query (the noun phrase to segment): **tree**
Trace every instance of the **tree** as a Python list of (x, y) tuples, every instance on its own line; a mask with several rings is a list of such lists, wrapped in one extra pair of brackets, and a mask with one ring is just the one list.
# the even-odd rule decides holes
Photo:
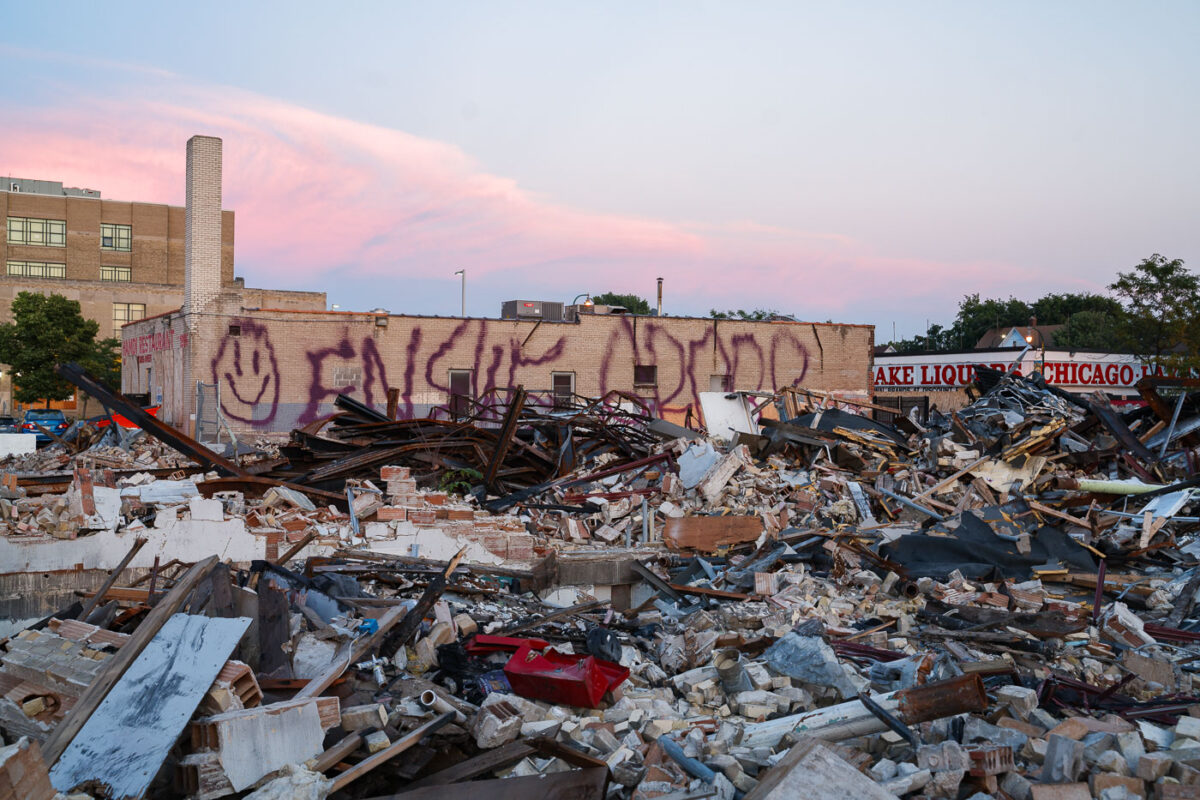
[(1007, 300), (991, 299), (981, 300), (979, 293), (965, 296), (959, 305), (959, 310), (954, 323), (945, 333), (946, 349), (967, 349), (974, 348), (980, 339), (991, 329), (1027, 325), (1033, 313), (1031, 306), (1027, 303), (1010, 296)]
[(1032, 304), (1032, 312), (1040, 325), (1050, 325), (1067, 324), (1073, 316), (1082, 312), (1098, 312), (1115, 318), (1120, 316), (1122, 312), (1121, 304), (1111, 297), (1089, 293), (1054, 293), (1043, 296)]
[(611, 292), (591, 295), (592, 301), (598, 305), (620, 306), (627, 309), (630, 313), (635, 314), (649, 315), (651, 311), (650, 305), (644, 298), (631, 294), (619, 294)]
[(1167, 365), (1178, 367), (1195, 363), (1200, 339), (1196, 318), (1200, 309), (1200, 279), (1185, 268), (1182, 259), (1168, 260), (1157, 253), (1139, 263), (1130, 273), (1118, 273), (1118, 279), (1108, 287), (1123, 301), (1126, 322), (1122, 330), (1124, 342), (1132, 351), (1151, 358), (1156, 367)]
[[(13, 373), (14, 395), (19, 402), (29, 404), (44, 400), (48, 408), (51, 401), (69, 399), (75, 387), (53, 373), (55, 364), (75, 361), (94, 365), (98, 360), (95, 338), (99, 324), (81, 316), (79, 303), (58, 295), (46, 295), (21, 291), (13, 301), (11, 306), (13, 321), (0, 325), (0, 362), (7, 364)], [(114, 348), (116, 340), (108, 340)]]
[(1118, 304), (1116, 313), (1112, 314), (1094, 310), (1084, 310), (1071, 314), (1064, 326), (1053, 334), (1053, 345), (1060, 348), (1102, 350), (1110, 352), (1118, 351), (1121, 347), (1122, 340), (1120, 327), (1123, 321), (1123, 312)]
[(734, 319), (760, 321), (787, 317), (772, 309), (765, 309), (759, 308), (749, 312), (742, 310), (732, 310), (720, 311), (716, 309), (710, 309), (710, 317), (717, 319)]

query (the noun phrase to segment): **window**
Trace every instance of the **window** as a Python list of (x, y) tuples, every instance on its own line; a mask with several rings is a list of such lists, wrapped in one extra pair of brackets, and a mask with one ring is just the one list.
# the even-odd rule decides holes
[(7, 274), (17, 276), (47, 278), (66, 278), (65, 263), (26, 261), (7, 261)]
[(108, 267), (102, 266), (100, 269), (100, 279), (103, 281), (131, 281), (131, 268), (125, 267)]
[(634, 370), (634, 382), (635, 386), (657, 386), (657, 369), (655, 365), (635, 365)]
[(17, 244), (46, 246), (65, 247), (65, 221), (31, 218), (7, 217), (7, 239), (9, 244)]
[(565, 408), (571, 405), (574, 393), (575, 376), (573, 372), (552, 372), (552, 389), (555, 408)]
[(470, 405), (472, 398), (472, 370), (449, 370), (450, 410), (453, 419), (465, 418), (470, 412)]
[(119, 327), (130, 322), (143, 319), (145, 315), (146, 308), (144, 303), (113, 303), (113, 319), (114, 327)]
[(132, 237), (131, 226), (107, 223), (101, 223), (101, 249), (127, 252), (131, 251), (131, 241)]

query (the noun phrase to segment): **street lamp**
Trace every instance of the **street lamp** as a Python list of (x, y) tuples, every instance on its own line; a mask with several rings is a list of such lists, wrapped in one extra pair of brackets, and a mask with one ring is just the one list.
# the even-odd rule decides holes
[(1031, 318), (1027, 333), (1024, 338), (1028, 346), (1033, 346), (1034, 334), (1036, 334), (1040, 343), (1041, 357), (1039, 371), (1044, 372), (1046, 345), (1044, 335), (1036, 326), (1036, 318)]
[(584, 307), (590, 307), (594, 306), (594, 302), (590, 299), (590, 293), (581, 293), (574, 298), (571, 303), (572, 306), (576, 304), (580, 297), (585, 297), (587, 298), (583, 304)]
[(465, 318), (465, 269), (460, 269), (453, 274), (461, 276), (461, 316)]

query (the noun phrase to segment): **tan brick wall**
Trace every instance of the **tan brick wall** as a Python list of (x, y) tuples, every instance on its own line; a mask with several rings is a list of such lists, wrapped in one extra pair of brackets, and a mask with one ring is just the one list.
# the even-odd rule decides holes
[[(220, 382), (225, 415), (239, 430), (284, 431), (330, 412), (337, 393), (344, 392), (382, 408), (390, 386), (400, 389), (403, 414), (420, 416), (447, 402), (450, 370), (472, 370), (474, 396), (520, 384), (532, 391), (549, 392), (554, 372), (573, 372), (577, 394), (595, 397), (616, 389), (642, 397), (658, 414), (678, 420), (699, 410), (698, 393), (709, 390), (712, 375), (730, 375), (734, 389), (771, 391), (789, 384), (868, 397), (873, 327), (856, 325), (748, 322), (704, 319), (602, 316), (584, 317), (579, 324), (483, 319), (390, 316), (337, 312), (242, 311), (230, 293), (220, 299), (220, 311), (199, 319), (183, 346), (177, 335), (168, 348), (144, 352), (141, 368), (127, 365), (124, 388), (138, 392), (146, 368), (163, 377), (164, 400), (179, 393), (166, 384), (184, 373), (181, 403), (165, 408), (164, 416), (174, 423), (185, 423), (196, 381)], [(655, 386), (634, 386), (634, 365), (655, 365), (658, 379)], [(123, 333), (128, 344), (150, 334), (166, 322), (127, 325)]]

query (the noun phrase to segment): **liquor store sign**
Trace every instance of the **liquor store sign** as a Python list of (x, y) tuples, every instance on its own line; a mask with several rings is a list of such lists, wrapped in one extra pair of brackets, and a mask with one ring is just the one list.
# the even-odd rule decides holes
[(1034, 371), (1040, 371), (1048, 384), (1062, 387), (1131, 390), (1141, 378), (1152, 375), (1163, 376), (1169, 374), (1130, 355), (1073, 354), (1067, 351), (1029, 352), (1018, 362), (1016, 352), (1005, 358), (994, 351), (984, 351), (976, 358), (964, 353), (920, 356), (876, 356), (872, 377), (875, 391), (891, 391), (962, 388), (974, 381), (976, 366), (981, 365), (1009, 373), (1027, 375)]

